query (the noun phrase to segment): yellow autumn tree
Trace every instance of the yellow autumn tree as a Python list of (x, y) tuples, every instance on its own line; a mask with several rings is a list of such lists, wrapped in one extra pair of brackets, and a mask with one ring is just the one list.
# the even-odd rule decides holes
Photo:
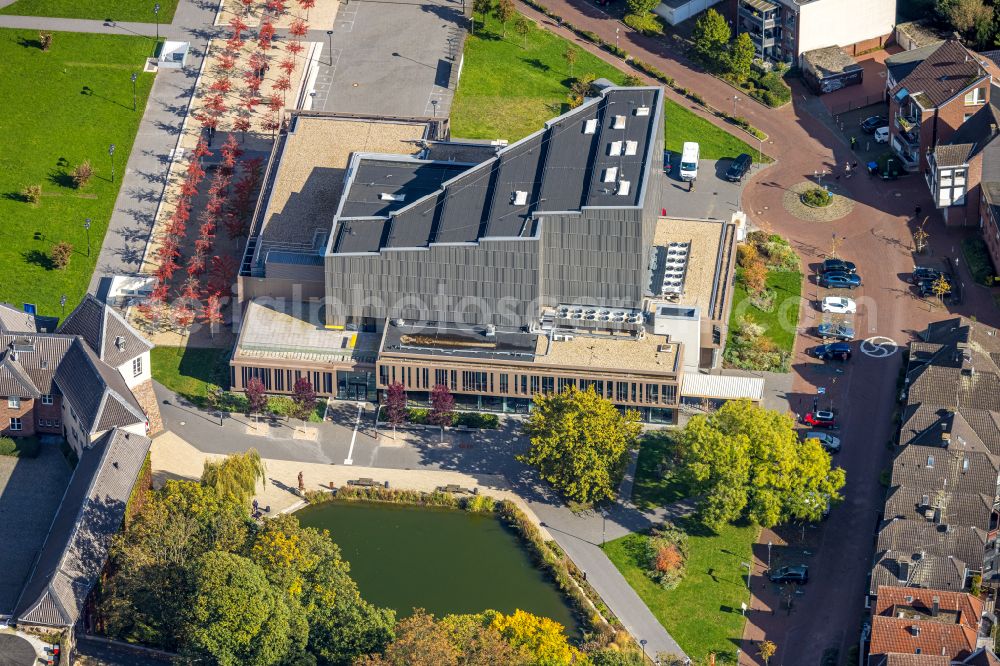
[(532, 655), (534, 664), (538, 666), (566, 666), (570, 664), (578, 665), (589, 663), (585, 655), (568, 643), (563, 626), (556, 621), (517, 609), (512, 615), (497, 613), (490, 624), (512, 645), (524, 648)]

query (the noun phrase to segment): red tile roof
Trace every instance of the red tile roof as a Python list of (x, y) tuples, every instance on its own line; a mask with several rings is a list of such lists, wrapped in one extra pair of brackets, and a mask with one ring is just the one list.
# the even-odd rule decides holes
[(940, 610), (956, 612), (960, 612), (962, 624), (977, 630), (984, 608), (981, 600), (967, 593), (930, 589), (893, 586), (880, 586), (877, 592), (875, 614), (892, 616), (894, 606), (913, 606), (917, 608), (930, 610), (936, 598)]
[[(979, 625), (983, 611), (983, 603), (972, 595), (941, 590), (888, 586), (881, 586), (878, 590), (872, 625), (870, 655), (878, 655), (895, 653), (945, 656), (951, 659), (963, 659), (976, 651)], [(931, 610), (936, 600), (940, 615), (931, 618)]]

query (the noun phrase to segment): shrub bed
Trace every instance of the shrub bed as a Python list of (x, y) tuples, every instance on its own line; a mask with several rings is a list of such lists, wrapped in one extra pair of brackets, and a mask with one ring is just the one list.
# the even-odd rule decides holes
[(814, 187), (807, 190), (800, 195), (801, 202), (808, 206), (819, 208), (828, 206), (832, 201), (832, 195), (826, 190), (818, 187)]
[[(472, 412), (457, 412), (452, 414), (452, 426), (463, 426), (481, 429), (499, 429), (499, 418), (497, 414)], [(407, 411), (406, 422), (417, 425), (426, 425), (430, 424), (429, 420), (430, 410), (426, 408), (410, 407)], [(383, 409), (379, 414), (379, 422), (386, 422), (388, 418), (387, 411)]]
[(980, 237), (973, 237), (962, 240), (962, 250), (964, 258), (974, 279), (977, 283), (989, 286), (993, 284), (995, 272), (986, 243)]
[(26, 458), (34, 458), (38, 456), (40, 447), (39, 440), (35, 437), (0, 437), (0, 455), (4, 456)]

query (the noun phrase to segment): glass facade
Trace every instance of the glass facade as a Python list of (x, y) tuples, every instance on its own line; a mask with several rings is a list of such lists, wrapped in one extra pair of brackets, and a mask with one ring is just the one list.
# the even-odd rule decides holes
[(337, 399), (375, 402), (377, 398), (376, 378), (374, 372), (366, 371), (355, 372), (345, 371), (337, 371)]

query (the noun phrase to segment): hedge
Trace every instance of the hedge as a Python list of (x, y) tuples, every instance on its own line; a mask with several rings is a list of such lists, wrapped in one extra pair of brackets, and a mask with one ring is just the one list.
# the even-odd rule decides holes
[(974, 280), (978, 283), (988, 286), (992, 284), (995, 273), (986, 244), (980, 237), (972, 237), (962, 240), (962, 252)]
[(38, 439), (34, 437), (20, 437), (16, 438), (6, 437), (0, 437), (0, 455), (12, 457), (33, 458), (38, 457), (40, 446)]

